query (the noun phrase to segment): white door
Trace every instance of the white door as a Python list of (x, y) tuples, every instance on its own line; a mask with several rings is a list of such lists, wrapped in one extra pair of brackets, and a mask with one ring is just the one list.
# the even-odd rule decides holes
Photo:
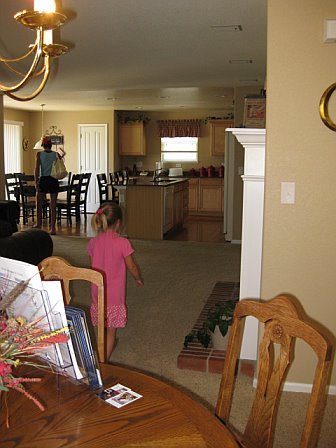
[(107, 124), (78, 124), (80, 148), (79, 149), (79, 172), (82, 173), (88, 172), (92, 173), (87, 200), (87, 211), (91, 213), (95, 212), (99, 206), (99, 197), (98, 186), (96, 176), (99, 173), (107, 173)]

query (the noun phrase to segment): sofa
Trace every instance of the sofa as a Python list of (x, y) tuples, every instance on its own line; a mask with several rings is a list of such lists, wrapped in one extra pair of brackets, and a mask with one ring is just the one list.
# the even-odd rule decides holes
[(0, 201), (0, 256), (26, 262), (31, 264), (38, 265), (43, 259), (52, 255), (53, 249), (53, 242), (49, 233), (40, 229), (30, 229), (22, 231), (18, 231), (17, 224), (20, 218), (20, 205), (15, 201)]

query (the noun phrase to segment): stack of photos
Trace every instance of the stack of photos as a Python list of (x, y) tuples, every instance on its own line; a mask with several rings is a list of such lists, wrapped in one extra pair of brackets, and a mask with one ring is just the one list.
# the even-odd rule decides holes
[(98, 393), (97, 396), (106, 402), (108, 404), (120, 408), (131, 403), (136, 400), (143, 396), (135, 392), (129, 388), (119, 383)]

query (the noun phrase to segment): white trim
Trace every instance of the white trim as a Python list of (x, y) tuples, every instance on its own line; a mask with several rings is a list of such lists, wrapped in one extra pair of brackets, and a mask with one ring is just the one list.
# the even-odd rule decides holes
[[(285, 382), (284, 386), (283, 387), (283, 391), (305, 393), (310, 394), (312, 390), (312, 384), (301, 383), (291, 382)], [(336, 395), (336, 387), (335, 385), (332, 385), (328, 386), (328, 395)], [(257, 384), (257, 378), (254, 378), (253, 383), (253, 387), (256, 388)]]
[(24, 122), (18, 121), (8, 120), (4, 120), (4, 124), (9, 124), (18, 125), (23, 127), (24, 126)]
[(242, 175), (241, 177), (243, 181), (258, 182), (264, 182), (264, 176), (256, 175)]

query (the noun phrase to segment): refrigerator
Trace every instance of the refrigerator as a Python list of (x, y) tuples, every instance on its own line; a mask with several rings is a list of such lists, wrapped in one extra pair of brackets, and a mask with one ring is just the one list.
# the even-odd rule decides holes
[(229, 129), (226, 129), (225, 134), (225, 140), (224, 163), (225, 170), (224, 171), (224, 228), (225, 240), (231, 242), (233, 239), (233, 227), (234, 223), (233, 219), (234, 203), (234, 189), (235, 167), (235, 137)]

